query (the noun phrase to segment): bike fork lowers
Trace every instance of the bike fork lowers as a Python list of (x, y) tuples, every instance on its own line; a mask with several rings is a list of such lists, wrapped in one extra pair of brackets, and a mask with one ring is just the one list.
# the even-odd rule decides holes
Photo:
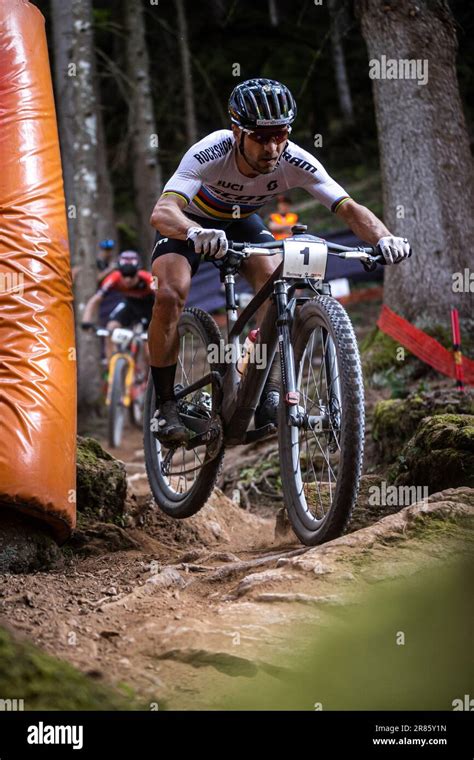
[(299, 407), (299, 394), (296, 383), (294, 353), (291, 338), (291, 328), (293, 316), (288, 306), (288, 294), (289, 284), (284, 280), (277, 280), (274, 285), (274, 295), (277, 311), (278, 346), (280, 362), (283, 393), (283, 401), (287, 407), (288, 419), (289, 424), (299, 426), (300, 422)]
[[(295, 369), (295, 360), (294, 351), (291, 339), (291, 330), (295, 311), (297, 304), (310, 300), (306, 297), (293, 298), (289, 306), (288, 301), (288, 292), (291, 286), (284, 280), (275, 281), (274, 297), (276, 301), (277, 317), (278, 343), (283, 391), (283, 400), (287, 409), (286, 420), (288, 425), (318, 431), (328, 430), (329, 420), (327, 410), (321, 408), (321, 415), (309, 415), (300, 404), (300, 393), (297, 388), (297, 379)], [(335, 362), (334, 346), (328, 337), (329, 353), (324, 359)]]

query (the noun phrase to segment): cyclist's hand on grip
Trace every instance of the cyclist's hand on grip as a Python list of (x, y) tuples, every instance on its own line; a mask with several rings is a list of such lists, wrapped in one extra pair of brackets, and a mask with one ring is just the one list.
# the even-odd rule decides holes
[(411, 256), (411, 249), (408, 240), (404, 238), (392, 236), (385, 236), (380, 239), (377, 244), (377, 251), (383, 256), (385, 264), (393, 264), (401, 262), (402, 260)]
[(195, 253), (206, 255), (218, 259), (223, 258), (228, 249), (228, 242), (224, 231), (216, 229), (206, 229), (198, 227), (190, 227), (187, 232), (187, 240), (193, 241)]

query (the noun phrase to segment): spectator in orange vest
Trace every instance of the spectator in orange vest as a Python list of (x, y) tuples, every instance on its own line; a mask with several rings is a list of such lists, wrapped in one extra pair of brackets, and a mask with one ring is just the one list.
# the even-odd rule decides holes
[(276, 239), (283, 239), (289, 237), (291, 234), (291, 227), (298, 222), (298, 215), (290, 210), (291, 201), (287, 196), (281, 195), (277, 199), (277, 212), (270, 214), (268, 226), (270, 230)]

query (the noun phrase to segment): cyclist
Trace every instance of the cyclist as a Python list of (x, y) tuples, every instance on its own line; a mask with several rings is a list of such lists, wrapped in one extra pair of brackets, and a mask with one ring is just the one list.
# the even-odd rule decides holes
[[(100, 251), (96, 258), (97, 276), (97, 283), (99, 287), (107, 276), (116, 269), (117, 263), (112, 253), (116, 242), (112, 239), (105, 239), (99, 242)], [(100, 303), (99, 314), (99, 324), (104, 327), (109, 320), (110, 314), (117, 305), (121, 299), (120, 293), (115, 290), (109, 290)]]
[[(157, 399), (157, 438), (166, 443), (185, 443), (190, 435), (178, 416), (174, 392), (174, 380), (179, 347), (177, 325), (189, 291), (191, 279), (198, 269), (201, 253), (218, 259), (224, 256), (228, 247), (227, 239), (243, 242), (263, 242), (273, 237), (257, 212), (260, 208), (283, 192), (296, 187), (304, 188), (327, 208), (341, 217), (357, 236), (371, 244), (378, 244), (387, 263), (395, 263), (409, 255), (409, 245), (405, 239), (393, 236), (385, 226), (369, 209), (356, 203), (336, 181), (330, 177), (322, 165), (314, 156), (290, 141), (291, 126), (296, 116), (296, 104), (288, 88), (277, 81), (266, 79), (251, 79), (237, 85), (230, 96), (229, 107), (231, 130), (219, 130), (200, 140), (185, 153), (176, 171), (166, 184), (151, 216), (151, 224), (158, 231), (152, 257), (152, 271), (157, 279), (158, 285), (149, 332), (151, 368)], [(256, 427), (276, 420), (279, 397), (279, 357), (275, 357), (255, 417)], [(251, 258), (244, 262), (241, 271), (255, 291), (259, 290), (280, 262), (280, 256)], [(194, 250), (189, 249), (188, 240), (194, 244)]]
[(100, 284), (106, 276), (114, 270), (117, 265), (113, 259), (113, 250), (116, 242), (112, 239), (105, 239), (100, 241), (99, 245), (100, 251), (96, 258), (96, 265), (98, 272), (98, 283)]
[[(127, 327), (146, 319), (146, 326), (150, 323), (154, 299), (153, 278), (152, 274), (140, 268), (140, 257), (135, 251), (126, 250), (119, 255), (117, 269), (106, 276), (98, 290), (89, 300), (85, 308), (81, 328), (86, 329), (93, 328), (98, 307), (105, 296), (112, 291), (118, 291), (122, 297), (110, 314), (107, 328), (110, 332), (117, 327)], [(107, 344), (107, 359), (111, 357), (112, 349), (110, 339)]]

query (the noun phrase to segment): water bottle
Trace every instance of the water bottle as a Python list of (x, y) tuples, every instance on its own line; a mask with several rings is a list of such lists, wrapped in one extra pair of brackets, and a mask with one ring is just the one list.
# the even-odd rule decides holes
[(253, 353), (255, 343), (259, 335), (260, 330), (258, 328), (250, 331), (243, 345), (242, 352), (241, 356), (237, 364), (237, 370), (241, 376), (243, 375)]

